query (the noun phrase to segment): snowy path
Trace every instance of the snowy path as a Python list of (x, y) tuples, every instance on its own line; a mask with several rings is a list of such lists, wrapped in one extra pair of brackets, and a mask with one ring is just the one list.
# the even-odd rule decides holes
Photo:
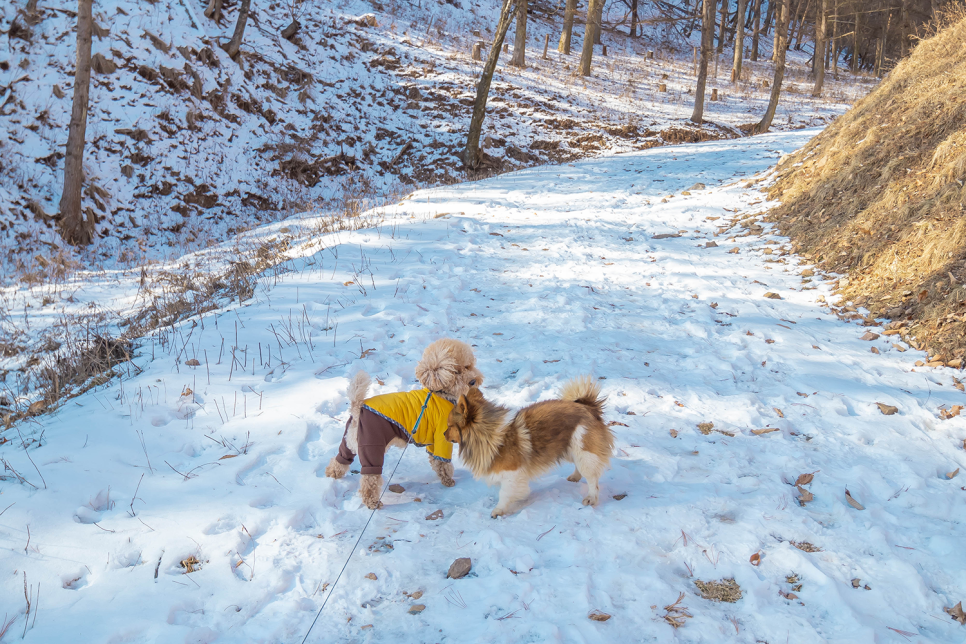
[[(536, 481), (528, 504), (506, 520), (489, 519), (496, 494), (457, 465), (457, 487), (442, 488), (419, 451), (407, 451), (394, 480), (406, 491), (388, 494), (309, 640), (317, 642), (630, 642), (963, 642), (964, 631), (942, 611), (966, 597), (962, 477), (945, 476), (965, 465), (966, 420), (939, 420), (938, 407), (964, 403), (948, 369), (911, 368), (921, 353), (894, 349), (889, 337), (861, 341), (868, 328), (842, 322), (815, 301), (829, 286), (802, 280), (795, 256), (783, 254), (784, 240), (737, 227), (715, 237), (719, 223), (761, 210), (760, 194), (742, 183), (806, 141), (813, 131), (670, 148), (515, 173), (486, 181), (419, 193), (398, 207), (400, 218), (378, 229), (342, 234), (328, 249), (290, 262), (290, 271), (248, 305), (181, 325), (168, 350), (147, 340), (137, 361), (144, 373), (77, 399), (26, 430), (43, 445), (30, 447), (34, 468), (16, 438), (0, 447), (0, 455), (30, 483), (19, 484), (9, 470), (0, 490), (0, 533), (0, 613), (20, 614), (5, 642), (23, 632), (23, 584), (42, 585), (37, 618), (26, 642), (175, 642), (300, 642), (368, 517), (357, 496), (358, 475), (334, 482), (322, 476), (346, 422), (346, 377), (363, 367), (381, 381), (376, 392), (411, 388), (415, 363), (426, 343), (447, 334), (475, 344), (488, 395), (514, 407), (554, 395), (565, 378), (587, 372), (601, 378), (619, 445), (598, 508), (582, 507), (583, 486), (567, 482), (565, 468)], [(714, 603), (698, 596), (694, 581), (733, 577), (745, 595), (736, 603)], [(661, 618), (681, 592), (692, 618), (676, 631)], [(800, 508), (797, 489), (783, 482), (814, 471), (813, 500)], [(455, 557), (472, 557), (473, 572), (461, 581), (444, 579)], [(178, 563), (194, 555), (201, 569), (186, 575)], [(594, 609), (613, 615), (606, 623), (587, 619)], [(880, 414), (878, 401), (899, 407), (894, 416)], [(845, 487), (866, 509), (848, 506)], [(810, 543), (821, 550), (807, 553), (791, 543)], [(700, 180), (709, 190), (683, 191)], [(706, 435), (696, 425), (714, 422)]]

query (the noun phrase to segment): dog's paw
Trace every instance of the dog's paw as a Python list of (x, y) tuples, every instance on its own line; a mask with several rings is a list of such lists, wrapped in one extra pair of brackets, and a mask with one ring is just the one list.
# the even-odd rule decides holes
[(506, 511), (502, 509), (498, 508), (495, 508), (491, 513), (491, 518), (495, 519), (506, 514)]
[(337, 479), (343, 478), (349, 469), (349, 466), (338, 462), (335, 458), (332, 458), (327, 466), (325, 470), (325, 475), (330, 478)]
[(446, 487), (451, 487), (455, 486), (455, 480), (451, 478), (447, 477), (446, 478), (442, 478), (441, 481), (442, 485)]
[(364, 502), (367, 508), (371, 510), (376, 510), (381, 509), (384, 507), (382, 502), (378, 500), (365, 500)]
[(598, 500), (599, 499), (588, 496), (583, 499), (582, 504), (586, 506), (596, 506), (598, 502)]
[(580, 481), (582, 477), (580, 474), (575, 472), (575, 473), (567, 477), (567, 480), (571, 482), (580, 482)]

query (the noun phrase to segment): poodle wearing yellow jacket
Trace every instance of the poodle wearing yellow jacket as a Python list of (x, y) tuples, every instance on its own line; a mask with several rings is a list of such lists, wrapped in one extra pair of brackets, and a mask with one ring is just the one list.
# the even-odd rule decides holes
[(344, 477), (357, 454), (360, 458), (361, 470), (360, 496), (367, 507), (373, 510), (381, 507), (380, 496), (383, 485), (382, 472), (385, 452), (392, 446), (403, 447), (411, 440), (415, 445), (426, 447), (430, 465), (445, 487), (453, 486), (452, 444), (445, 438), (447, 417), (458, 399), (473, 387), (480, 387), (484, 377), (476, 367), (476, 359), (470, 346), (456, 339), (444, 338), (431, 343), (425, 350), (414, 372), (424, 389), (367, 397), (370, 378), (366, 372), (360, 371), (353, 378), (348, 388), (351, 414), (337, 455), (331, 459), (325, 471), (326, 476), (337, 479)]

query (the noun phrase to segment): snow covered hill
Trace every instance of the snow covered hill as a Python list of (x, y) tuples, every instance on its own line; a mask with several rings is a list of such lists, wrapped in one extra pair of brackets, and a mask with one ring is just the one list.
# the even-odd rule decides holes
[[(0, 432), (4, 473), (0, 488), (0, 603), (11, 624), (3, 641), (78, 642), (299, 642), (328, 594), (332, 595), (309, 640), (359, 642), (653, 641), (712, 642), (961, 642), (962, 627), (942, 611), (964, 598), (962, 474), (966, 421), (955, 415), (964, 399), (952, 370), (913, 367), (917, 356), (879, 328), (842, 322), (852, 307), (834, 301), (830, 282), (810, 273), (757, 216), (764, 207), (753, 176), (803, 144), (814, 130), (651, 150), (517, 172), (487, 180), (417, 192), (376, 228), (334, 234), (290, 251), (291, 260), (258, 288), (248, 305), (220, 309), (142, 341), (129, 375), (72, 400), (57, 412)], [(503, 520), (489, 519), (496, 493), (457, 465), (455, 488), (442, 488), (417, 449), (406, 451), (394, 479), (405, 491), (388, 492), (337, 587), (331, 587), (370, 515), (357, 498), (358, 475), (334, 482), (322, 475), (346, 423), (346, 379), (360, 367), (370, 372), (379, 393), (413, 387), (413, 366), (427, 343), (445, 335), (474, 344), (489, 396), (513, 407), (554, 396), (564, 379), (587, 372), (601, 379), (618, 444), (598, 508), (582, 507), (583, 485), (567, 482), (564, 468), (537, 481), (524, 508)], [(732, 579), (742, 592), (735, 604), (704, 599), (697, 583)], [(473, 559), (470, 576), (448, 581), (446, 569), (457, 556)], [(136, 275), (114, 288), (136, 288)]]
[[(76, 264), (86, 268), (140, 266), (210, 246), (261, 224), (319, 208), (349, 218), (369, 204), (389, 202), (417, 187), (452, 183), (464, 176), (455, 156), (463, 144), (482, 63), (471, 61), (472, 43), (491, 40), (499, 5), (497, 0), (438, 2), (311, 2), (254, 3), (242, 50), (242, 66), (232, 62), (218, 45), (231, 35), (238, 7), (228, 0), (221, 25), (203, 16), (203, 0), (106, 0), (96, 4), (94, 54), (105, 58), (92, 79), (85, 162), (87, 185), (84, 204), (97, 216), (100, 239), (87, 250), (65, 249), (53, 228), (61, 191), (75, 56), (75, 2), (50, 0), (30, 12), (16, 3), (0, 3), (0, 8), (0, 212), (0, 274), (5, 279), (46, 280)], [(592, 79), (576, 75), (582, 25), (577, 22), (574, 54), (568, 57), (555, 52), (563, 18), (536, 11), (529, 21), (528, 69), (500, 65), (493, 87), (485, 133), (486, 151), (502, 162), (494, 171), (727, 134), (738, 125), (757, 120), (767, 102), (771, 64), (748, 62), (746, 82), (729, 85), (727, 53), (712, 86), (720, 89), (721, 101), (708, 107), (704, 132), (688, 126), (694, 82), (690, 46), (679, 34), (652, 27), (640, 40), (609, 29), (603, 36), (609, 55), (599, 50)], [(869, 89), (873, 81), (844, 75), (841, 81), (829, 81), (824, 100), (812, 99), (803, 89), (806, 53), (792, 52), (787, 89), (775, 126), (787, 129), (826, 123)], [(302, 29), (290, 43), (278, 33), (297, 15)], [(552, 41), (547, 61), (540, 57), (546, 36)], [(644, 60), (647, 50), (655, 50), (656, 60)], [(358, 17), (373, 14), (375, 26)]]

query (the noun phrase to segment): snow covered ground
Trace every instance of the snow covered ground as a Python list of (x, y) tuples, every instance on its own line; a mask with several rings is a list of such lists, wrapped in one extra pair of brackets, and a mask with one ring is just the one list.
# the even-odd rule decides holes
[[(422, 186), (452, 183), (466, 176), (456, 155), (464, 146), (482, 63), (470, 60), (475, 41), (491, 43), (500, 5), (499, 0), (401, 2), (360, 0), (254, 3), (238, 66), (218, 46), (233, 34), (238, 2), (228, 2), (221, 24), (203, 16), (206, 0), (101, 0), (95, 9), (95, 22), (105, 32), (94, 38), (93, 52), (118, 66), (114, 72), (93, 74), (85, 156), (85, 205), (97, 217), (99, 239), (87, 250), (64, 247), (52, 219), (59, 207), (75, 59), (75, 1), (47, 0), (28, 16), (21, 2), (0, 3), (0, 26), (17, 22), (19, 29), (0, 29), (0, 284), (28, 277), (34, 282), (72, 262), (86, 268), (137, 267), (206, 247), (258, 225), (321, 208), (344, 209), (347, 199), (377, 202)], [(722, 136), (761, 117), (769, 98), (771, 40), (763, 36), (761, 61), (746, 62), (743, 82), (729, 83), (731, 45), (724, 51), (709, 84), (722, 98), (707, 104), (704, 129), (690, 125), (695, 80), (691, 48), (700, 34), (684, 37), (679, 23), (648, 25), (642, 38), (628, 38), (626, 25), (604, 31), (608, 56), (597, 46), (592, 77), (585, 79), (575, 73), (584, 31), (580, 18), (574, 29), (574, 49), (569, 57), (555, 52), (563, 21), (548, 5), (529, 17), (527, 69), (508, 67), (509, 54), (502, 55), (491, 92), (483, 142), (502, 170), (686, 140), (682, 135)], [(877, 79), (843, 73), (838, 81), (830, 73), (823, 98), (812, 98), (806, 72), (809, 52), (792, 50), (776, 130), (825, 125), (867, 93)], [(291, 43), (278, 35), (297, 14), (303, 28)], [(604, 16), (608, 26), (627, 15), (618, 3)], [(367, 12), (375, 15), (375, 27), (356, 19)], [(540, 57), (547, 36), (551, 45), (546, 61)], [(642, 18), (661, 18), (651, 7)]]
[[(748, 180), (806, 141), (812, 130), (638, 152), (516, 172), (488, 180), (419, 192), (393, 208), (385, 224), (293, 248), (285, 273), (243, 306), (220, 309), (141, 343), (135, 372), (70, 401), (54, 414), (1, 432), (0, 533), (0, 613), (13, 620), (3, 641), (62, 642), (300, 642), (326, 596), (333, 594), (308, 641), (385, 642), (905, 642), (962, 642), (963, 628), (942, 611), (966, 596), (962, 476), (964, 418), (940, 419), (938, 409), (964, 403), (950, 370), (913, 367), (918, 352), (895, 346), (882, 329), (845, 323), (818, 299), (834, 300), (829, 281), (807, 277), (788, 244), (748, 217), (768, 206)], [(582, 507), (583, 484), (568, 483), (565, 467), (535, 482), (530, 500), (512, 517), (490, 520), (496, 494), (457, 465), (455, 488), (442, 488), (418, 449), (407, 450), (393, 480), (406, 490), (387, 493), (337, 587), (332, 585), (369, 516), (356, 495), (358, 475), (334, 482), (322, 474), (346, 423), (346, 379), (360, 367), (372, 373), (377, 393), (414, 387), (413, 367), (426, 344), (445, 335), (474, 344), (489, 396), (514, 407), (554, 396), (564, 379), (588, 372), (601, 379), (618, 447), (597, 508)], [(734, 577), (744, 596), (733, 604), (701, 599), (695, 582)], [(473, 558), (470, 576), (448, 581), (446, 569), (457, 556)], [(681, 593), (688, 613), (676, 631), (663, 617)], [(803, 507), (794, 480), (814, 472)], [(876, 403), (897, 406), (895, 415), (883, 415)], [(136, 290), (135, 275), (115, 287)], [(612, 615), (608, 621), (591, 620), (592, 610)], [(25, 625), (24, 584), (32, 609)]]

